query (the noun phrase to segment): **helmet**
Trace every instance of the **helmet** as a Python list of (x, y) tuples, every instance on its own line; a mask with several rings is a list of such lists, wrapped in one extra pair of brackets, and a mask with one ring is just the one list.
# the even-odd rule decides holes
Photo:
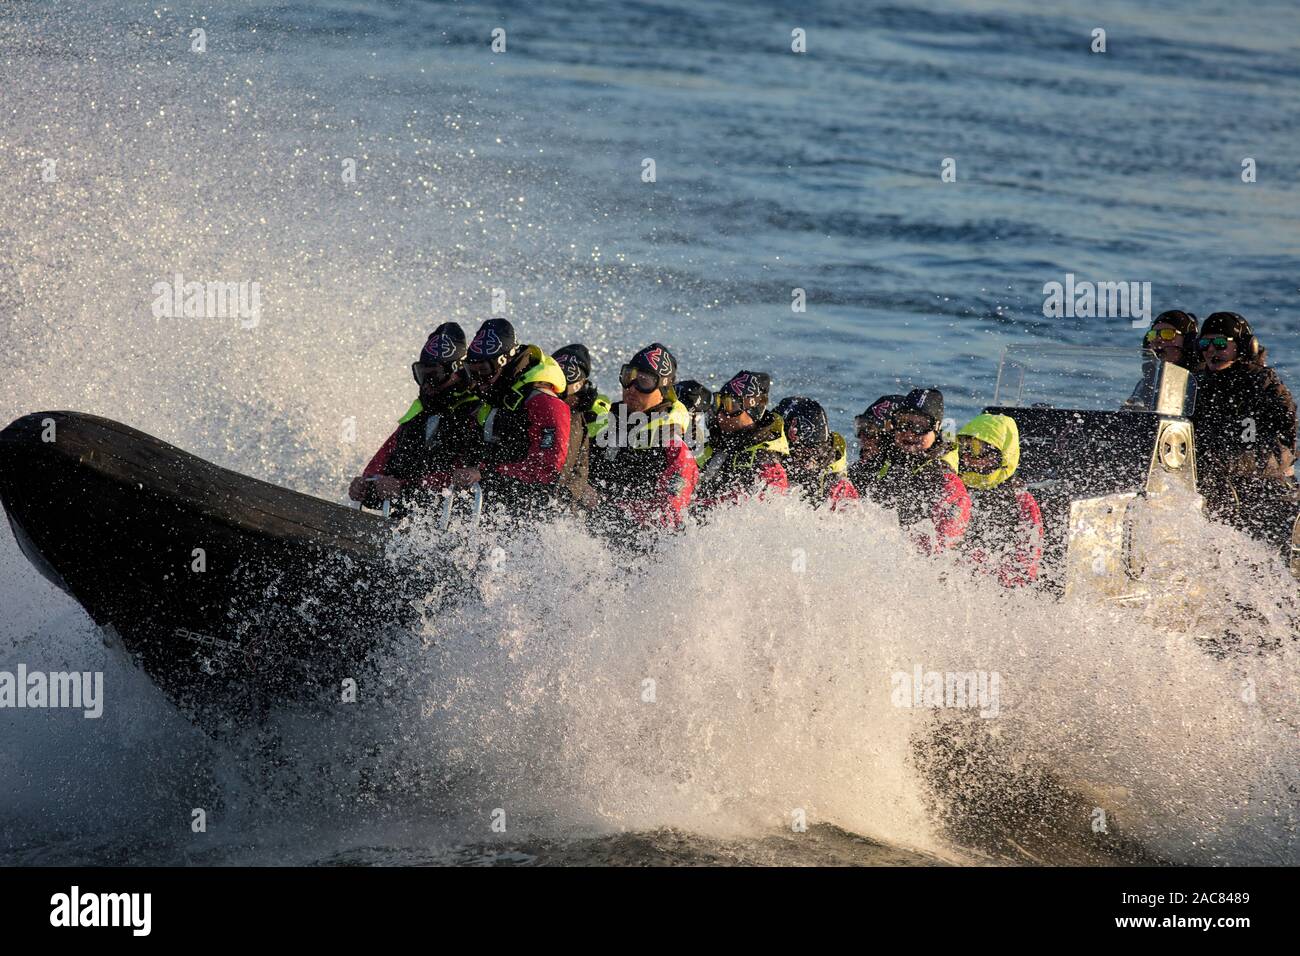
[(467, 353), (465, 333), (457, 322), (446, 322), (437, 327), (427, 340), (418, 358), (421, 363), (431, 365), (443, 362), (463, 362)]
[(930, 419), (933, 428), (937, 431), (943, 419), (944, 411), (944, 399), (941, 391), (937, 387), (911, 390), (897, 406), (892, 409), (891, 418), (904, 413), (914, 413), (924, 415)]
[(468, 347), (466, 361), (470, 363), (490, 362), (498, 368), (504, 367), (519, 349), (513, 325), (506, 318), (491, 318), (482, 324)]
[(584, 345), (575, 343), (555, 351), (552, 356), (564, 371), (567, 383), (571, 385), (588, 380), (591, 375), (591, 361), (589, 351)]
[(783, 419), (785, 433), (791, 447), (822, 445), (829, 440), (831, 435), (827, 416), (823, 407), (814, 400), (799, 396), (791, 396), (781, 400), (774, 410)]
[(429, 337), (422, 349), (417, 361), (412, 364), (412, 375), (421, 389), (427, 384), (435, 389), (461, 370), (466, 356), (465, 334), (456, 322), (447, 322), (439, 326)]
[(1259, 358), (1260, 346), (1249, 324), (1240, 314), (1233, 312), (1215, 312), (1206, 319), (1200, 331), (1200, 339), (1217, 336), (1224, 336), (1236, 340), (1238, 344), (1238, 356), (1252, 362)]
[(677, 364), (673, 355), (663, 344), (655, 342), (637, 352), (629, 362), (623, 366), (620, 372), (620, 384), (625, 388), (635, 385), (638, 390), (646, 394), (673, 386), (676, 376)]
[(868, 427), (883, 430), (889, 426), (891, 416), (895, 407), (902, 403), (904, 396), (900, 394), (891, 394), (879, 398), (874, 402), (860, 415), (855, 417), (855, 428), (859, 433)]
[(1174, 309), (1163, 312), (1157, 316), (1152, 324), (1152, 329), (1156, 325), (1163, 324), (1171, 326), (1176, 329), (1188, 339), (1193, 340), (1197, 337), (1198, 329), (1198, 320), (1194, 314), (1183, 310)]
[(687, 380), (676, 384), (675, 389), (678, 399), (686, 408), (689, 414), (697, 414), (708, 411), (712, 403), (712, 394), (709, 389), (697, 381), (693, 380)]
[(768, 403), (771, 379), (767, 373), (742, 370), (734, 376), (715, 394), (714, 404), (721, 411), (736, 414), (747, 411), (755, 419), (761, 417)]

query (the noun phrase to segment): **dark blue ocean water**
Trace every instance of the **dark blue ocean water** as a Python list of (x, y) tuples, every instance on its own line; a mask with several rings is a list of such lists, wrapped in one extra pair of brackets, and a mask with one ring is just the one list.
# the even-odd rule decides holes
[[(940, 386), (959, 421), (989, 400), (1003, 347), (1134, 346), (1140, 337), (1129, 317), (1044, 319), (1044, 283), (1066, 280), (1151, 282), (1154, 309), (1237, 310), (1252, 320), (1286, 380), (1300, 370), (1300, 8), (1290, 2), (1039, 3), (1030, 0), (783, 3), (688, 0), (477, 4), (396, 0), (65, 2), (0, 6), (0, 420), (49, 406), (105, 413), (234, 469), (335, 498), (410, 402), (409, 363), (432, 326), (451, 318), (471, 329), (494, 311), (494, 289), (525, 339), (552, 349), (575, 339), (593, 347), (598, 382), (612, 390), (618, 365), (637, 347), (659, 338), (678, 355), (683, 375), (718, 384), (742, 367), (770, 371), (776, 393), (819, 397), (840, 429), (875, 396), (913, 385)], [(191, 766), (221, 781), (240, 761), (212, 756), (139, 678), (116, 672), (132, 701), (87, 743), (77, 729), (25, 725), (4, 755), (18, 787), (4, 844), (25, 861), (115, 860), (420, 862), (477, 859), (482, 835), (435, 812), (438, 850), (428, 850), (423, 809), (390, 815), (391, 830), (356, 826), (353, 788), (265, 824), (268, 798), (217, 786), (243, 816), (212, 850), (169, 836), (160, 821), (190, 800)], [(1172, 695), (1165, 709), (1095, 712), (1096, 686), (1074, 678), (1056, 695), (1086, 727), (1111, 727), (1115, 767), (1152, 818), (1152, 852), (1171, 859), (1294, 860), (1294, 834), (1239, 822), (1252, 768), (1295, 755), (1251, 736), (1253, 750), (1184, 753), (1133, 728), (1191, 726), (1206, 692), (1170, 688), (1167, 660), (1131, 664), (1142, 702)], [(831, 762), (817, 780), (826, 820), (880, 838), (885, 848), (828, 830), (809, 848), (771, 839), (683, 846), (658, 830), (699, 824), (612, 775), (594, 816), (644, 835), (623, 843), (520, 845), (526, 859), (896, 862), (891, 845), (946, 858), (892, 780), (894, 754), (875, 755), (855, 777)], [(907, 645), (934, 604), (899, 580), (875, 588), (847, 567), (826, 591), (815, 629), (801, 616), (770, 626), (791, 638), (790, 669), (825, 655), (824, 633), (860, 628)], [(14, 659), (80, 662), (93, 641), (79, 612), (37, 580), (5, 536), (0, 644)], [(159, 321), (150, 313), (155, 282), (188, 279), (260, 282), (263, 313), (254, 329), (221, 319)], [(1010, 632), (1043, 643), (1063, 632), (1100, 641), (1127, 623), (1028, 611)], [(719, 771), (719, 815), (729, 818), (751, 782)], [(1220, 793), (1158, 770), (1172, 753), (1201, 780), (1230, 781)], [(719, 596), (710, 595), (681, 614), (712, 635)], [(1036, 851), (1049, 859), (1092, 859), (1065, 834)], [(677, 794), (691, 774), (676, 765), (643, 790)], [(1072, 741), (1034, 738), (1042, 756), (1068, 754)], [(509, 776), (517, 766), (500, 754), (482, 773)], [(754, 638), (738, 624), (708, 647)], [(735, 762), (781, 767), (780, 751)], [(592, 599), (583, 616), (601, 622), (608, 602)], [(789, 801), (753, 812), (766, 821), (788, 811)], [(1090, 52), (1094, 28), (1106, 30), (1106, 53)], [(807, 53), (791, 52), (793, 29), (805, 30)], [(792, 289), (806, 290), (806, 312), (791, 311)], [(1241, 181), (1244, 158), (1256, 161), (1257, 182)], [(956, 160), (956, 182), (939, 177), (946, 158)], [(493, 30), (505, 30), (505, 52), (492, 51)]]
[[(328, 387), (369, 395), (379, 377), (397, 405), (407, 356), (434, 323), (452, 316), (471, 326), (490, 313), (495, 287), (524, 336), (552, 348), (580, 338), (599, 350), (598, 376), (607, 389), (626, 354), (657, 337), (677, 352), (685, 374), (719, 383), (741, 366), (772, 371), (778, 393), (810, 392), (829, 405), (839, 426), (877, 395), (907, 384), (940, 385), (960, 416), (988, 400), (1004, 344), (1131, 344), (1139, 337), (1127, 319), (1044, 319), (1043, 284), (1073, 273), (1081, 280), (1151, 282), (1154, 309), (1238, 310), (1254, 321), (1284, 375), (1299, 367), (1300, 217), (1300, 12), (1290, 3), (1122, 3), (598, 3), (349, 2), (181, 4), (157, 11), (129, 4), (21, 5), (5, 11), (9, 155), (30, 162), (68, 140), (63, 195), (15, 187), (6, 200), (6, 230), (20, 243), (24, 217), (84, 218), (91, 249), (151, 281), (175, 267), (262, 279), (268, 338), (302, 381), (315, 355)], [(103, 308), (104, 284), (71, 276), (83, 310)], [(202, 388), (227, 369), (209, 356), (192, 370)], [(44, 223), (44, 257), (72, 239)], [(208, 30), (206, 54), (188, 52), (192, 27)], [(355, 188), (341, 183), (341, 161), (358, 161)], [(793, 29), (806, 30), (807, 54), (790, 52)], [(1107, 52), (1090, 52), (1092, 30), (1106, 29)], [(1240, 181), (1244, 157), (1256, 160), (1258, 182)], [(956, 160), (957, 182), (940, 181), (943, 159)], [(791, 311), (792, 289), (806, 290), (807, 312)], [(642, 182), (643, 159), (655, 160), (657, 182)], [(490, 49), (496, 28), (505, 30), (506, 52)], [(143, 294), (132, 290), (121, 312), (136, 311)], [(344, 362), (363, 379), (335, 380)]]

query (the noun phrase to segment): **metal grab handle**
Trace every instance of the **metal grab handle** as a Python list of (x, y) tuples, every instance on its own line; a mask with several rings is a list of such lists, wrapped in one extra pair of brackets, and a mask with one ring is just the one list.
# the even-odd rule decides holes
[[(480, 484), (476, 482), (469, 487), (472, 494), (470, 506), (470, 526), (477, 526), (482, 513), (483, 501), (483, 492)], [(443, 507), (443, 513), (438, 525), (440, 531), (445, 531), (449, 529), (451, 524), (456, 494), (454, 490), (446, 496)]]
[(476, 527), (481, 517), (483, 506), (483, 492), (480, 483), (476, 482), (471, 486), (472, 497), (470, 509), (471, 517), (471, 524)]
[[(392, 503), (392, 499), (384, 499), (381, 506), (382, 518), (387, 519), (391, 516)], [(362, 501), (351, 501), (348, 506), (356, 510), (362, 510), (363, 506)], [(378, 480), (381, 475), (364, 477), (364, 481), (372, 483)]]

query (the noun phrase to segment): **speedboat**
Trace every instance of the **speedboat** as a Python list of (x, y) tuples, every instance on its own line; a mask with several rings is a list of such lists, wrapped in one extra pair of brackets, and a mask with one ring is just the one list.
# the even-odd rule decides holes
[[(112, 644), (119, 645), (190, 718), (209, 731), (256, 718), (277, 705), (337, 699), (348, 681), (359, 681), (387, 629), (403, 624), (412, 598), (465, 576), (450, 553), (432, 556), (416, 575), (392, 562), (388, 549), (398, 522), (231, 472), (127, 426), (93, 415), (64, 411), (27, 414), (0, 432), (0, 499), (21, 550), (37, 569), (83, 607)], [(1141, 400), (1117, 398), (1116, 380), (1126, 395), (1137, 375), (1131, 349), (1006, 349), (989, 411), (1016, 419), (1022, 443), (1019, 475), (1039, 500), (1046, 531), (1043, 571), (1044, 588), (1063, 597), (1136, 604), (1170, 593), (1188, 597), (1179, 520), (1200, 509), (1191, 411), (1195, 389), (1187, 371), (1144, 355)], [(1100, 369), (1120, 369), (1103, 388)]]
[(338, 696), (344, 681), (359, 679), (381, 621), (392, 620), (401, 597), (391, 587), (395, 577), (385, 557), (386, 523), (382, 517), (292, 491), (224, 469), (120, 423), (88, 414), (58, 411), (27, 414), (0, 432), (0, 498), (21, 551), (45, 577), (76, 600), (102, 630), (108, 643), (119, 645), (192, 720), (209, 730), (254, 718), (274, 704)]

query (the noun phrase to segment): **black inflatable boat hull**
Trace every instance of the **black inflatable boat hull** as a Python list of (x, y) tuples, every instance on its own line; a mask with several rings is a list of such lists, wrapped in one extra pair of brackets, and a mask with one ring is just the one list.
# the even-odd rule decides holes
[(104, 418), (72, 412), (42, 412), (24, 416), (0, 432), (0, 498), (21, 549), (45, 576), (76, 599), (94, 619), (194, 721), (209, 729), (253, 718), (275, 703), (338, 698), (342, 681), (357, 674), (393, 606), (383, 554), (387, 523), (376, 516), (291, 491), (223, 469), (140, 432)]

